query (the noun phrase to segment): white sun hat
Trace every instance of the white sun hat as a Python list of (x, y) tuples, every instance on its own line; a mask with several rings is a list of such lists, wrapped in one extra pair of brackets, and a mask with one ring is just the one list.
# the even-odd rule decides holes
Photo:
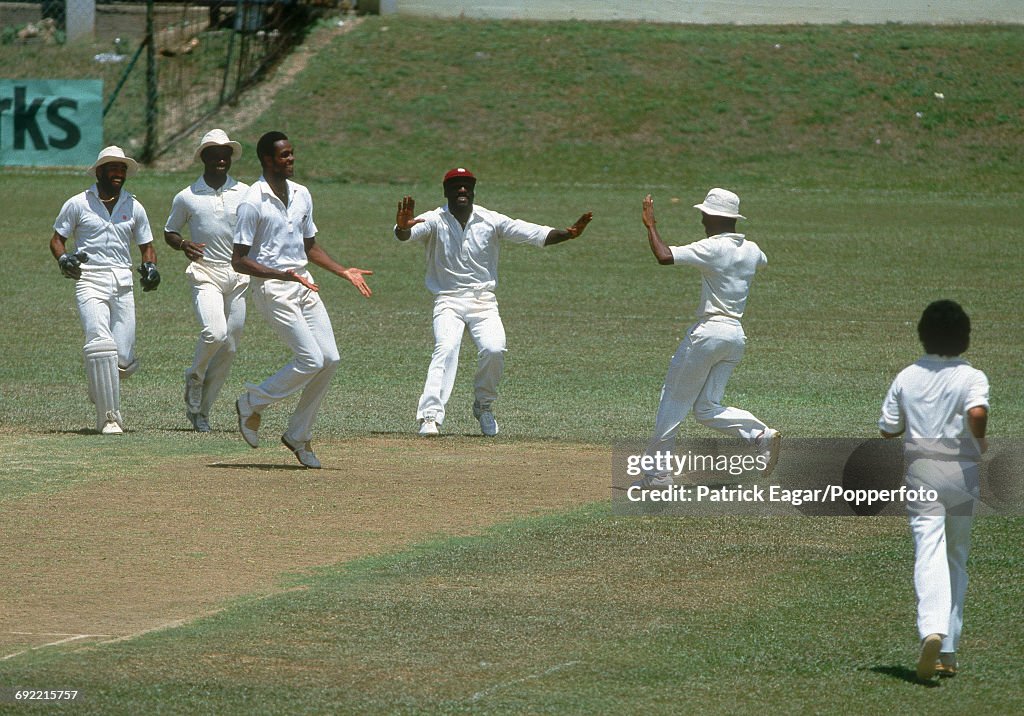
[(134, 159), (126, 156), (122, 148), (115, 146), (108, 146), (100, 151), (97, 159), (92, 166), (89, 167), (89, 173), (94, 175), (97, 168), (102, 165), (110, 163), (124, 163), (127, 167), (126, 177), (131, 177), (138, 171), (139, 165)]
[(211, 130), (203, 137), (199, 146), (194, 155), (194, 161), (201, 161), (201, 154), (204, 149), (213, 146), (230, 146), (232, 149), (232, 160), (236, 160), (242, 155), (242, 147), (239, 142), (230, 140), (228, 136), (224, 130), (218, 128)]
[(713, 188), (708, 193), (704, 201), (693, 206), (706, 214), (730, 218), (745, 219), (739, 212), (740, 199), (735, 193), (721, 188)]

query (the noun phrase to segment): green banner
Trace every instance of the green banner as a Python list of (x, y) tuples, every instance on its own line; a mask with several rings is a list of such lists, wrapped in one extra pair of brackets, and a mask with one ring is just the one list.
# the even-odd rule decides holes
[(90, 166), (103, 146), (103, 80), (0, 80), (0, 166)]

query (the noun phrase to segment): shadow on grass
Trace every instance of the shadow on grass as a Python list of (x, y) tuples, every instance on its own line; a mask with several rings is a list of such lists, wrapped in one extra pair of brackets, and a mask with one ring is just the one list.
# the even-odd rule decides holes
[(372, 436), (378, 436), (407, 438), (419, 441), (429, 442), (442, 440), (446, 438), (464, 438), (484, 440), (491, 439), (499, 442), (501, 435), (490, 438), (480, 433), (441, 433), (437, 435), (429, 436), (420, 435), (415, 431), (397, 431), (374, 430), (368, 433)]
[(915, 671), (904, 666), (900, 665), (882, 665), (871, 667), (871, 671), (926, 688), (936, 688), (940, 686), (940, 682), (936, 681), (922, 681), (918, 679)]
[[(218, 469), (253, 470), (253, 469), (264, 470), (299, 471), (305, 471), (309, 469), (300, 464), (261, 463), (209, 463), (206, 467)], [(332, 467), (324, 470), (319, 471), (332, 471)], [(336, 467), (333, 471), (340, 471)]]

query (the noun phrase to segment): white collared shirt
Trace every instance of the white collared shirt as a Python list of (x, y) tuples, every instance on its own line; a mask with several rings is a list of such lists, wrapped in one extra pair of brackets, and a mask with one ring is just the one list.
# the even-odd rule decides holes
[(219, 263), (230, 263), (232, 256), (235, 226), (237, 219), (237, 210), (249, 186), (229, 176), (221, 189), (212, 189), (201, 175), (195, 182), (175, 195), (164, 230), (181, 235), (185, 226), (188, 226), (190, 241), (205, 244), (203, 261)]
[(757, 269), (767, 264), (767, 259), (756, 243), (745, 240), (744, 235), (735, 233), (723, 233), (683, 246), (670, 246), (675, 264), (694, 266), (701, 271), (703, 281), (700, 301), (697, 312), (698, 317), (724, 316), (738, 320), (742, 318), (752, 282)]
[(286, 179), (289, 200), (287, 208), (275, 194), (265, 178), (261, 176), (259, 180), (249, 187), (238, 209), (233, 242), (251, 247), (250, 256), (257, 262), (267, 267), (283, 271), (303, 269), (308, 261), (305, 250), (305, 238), (315, 238), (317, 231), (313, 218), (313, 209), (311, 195), (305, 186)]
[(475, 205), (464, 229), (446, 205), (416, 217), (425, 221), (412, 227), (410, 241), (423, 241), (426, 247), (426, 285), (430, 293), (452, 295), (475, 291), (494, 291), (496, 287), (500, 240), (542, 246), (553, 227), (518, 220)]
[(54, 224), (54, 231), (68, 240), (74, 239), (74, 252), (86, 252), (89, 262), (81, 264), (83, 270), (107, 268), (132, 268), (132, 261), (130, 249), (132, 241), (139, 246), (151, 243), (153, 239), (147, 213), (135, 196), (122, 189), (111, 213), (100, 200), (96, 184), (88, 189), (70, 198), (63, 205)]
[(908, 449), (914, 449), (916, 454), (935, 457), (950, 456), (979, 460), (980, 454), (966, 420), (967, 411), (975, 407), (989, 407), (989, 384), (986, 375), (962, 358), (927, 354), (900, 372), (891, 385), (884, 400), (878, 425), (881, 430), (890, 434), (904, 433)]

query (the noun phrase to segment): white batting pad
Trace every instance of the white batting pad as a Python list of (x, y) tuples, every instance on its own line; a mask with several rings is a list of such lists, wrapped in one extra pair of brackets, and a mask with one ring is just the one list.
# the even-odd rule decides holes
[(111, 412), (119, 416), (119, 380), (116, 343), (108, 340), (98, 340), (87, 344), (84, 349), (85, 364), (90, 396), (95, 404), (97, 419), (97, 430), (102, 430), (107, 421), (107, 413)]

